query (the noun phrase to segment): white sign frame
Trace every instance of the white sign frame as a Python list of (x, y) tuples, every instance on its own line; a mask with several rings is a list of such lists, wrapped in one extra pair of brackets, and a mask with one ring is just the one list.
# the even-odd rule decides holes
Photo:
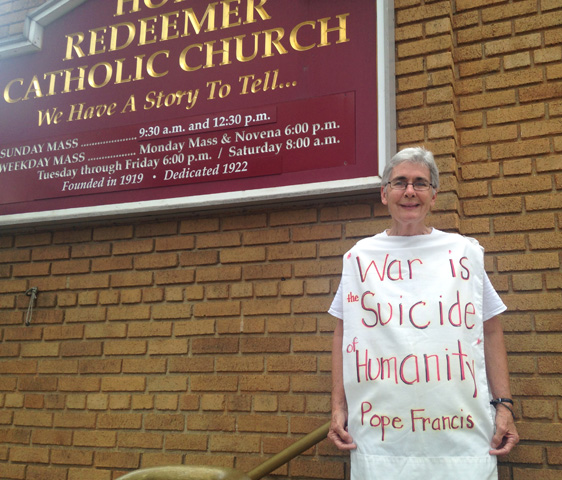
[[(125, 218), (143, 215), (148, 216), (218, 209), (228, 207), (290, 202), (302, 200), (375, 192), (382, 185), (380, 176), (368, 177), (259, 189), (137, 202), (16, 214), (0, 216), (0, 228), (78, 222), (84, 222), (114, 218)], [(377, 101), (378, 131), (373, 133), (378, 135), (378, 172), (383, 172), (386, 162), (396, 152), (396, 125), (394, 55), (394, 10), (393, 3), (386, 0), (377, 0), (377, 80), (378, 84)], [(0, 41), (0, 58), (21, 55), (42, 49), (43, 29), (52, 22), (61, 17), (88, 0), (54, 0), (46, 3), (34, 11), (26, 18), (23, 37)]]

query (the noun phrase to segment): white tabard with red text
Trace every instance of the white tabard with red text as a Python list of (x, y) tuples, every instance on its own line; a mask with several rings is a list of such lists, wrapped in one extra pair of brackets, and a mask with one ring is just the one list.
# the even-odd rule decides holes
[(482, 302), (484, 269), (483, 250), (475, 240), (434, 230), (431, 235), (392, 237), (382, 234), (361, 241), (344, 256), (342, 280), (344, 306), (343, 313), (344, 328), (343, 347), (344, 382), (349, 412), (349, 431), (358, 447), (352, 454), (352, 479), (416, 479), (433, 480), (457, 478), (461, 471), (463, 480), (491, 480), (497, 478), (495, 457), (489, 454), (494, 425), (485, 369), (483, 342)]

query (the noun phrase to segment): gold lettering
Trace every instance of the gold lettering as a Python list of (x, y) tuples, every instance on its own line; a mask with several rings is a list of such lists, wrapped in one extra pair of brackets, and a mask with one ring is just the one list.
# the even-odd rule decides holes
[(84, 83), (86, 74), (86, 70), (87, 66), (81, 66), (83, 67), (78, 67), (79, 73), (77, 77), (71, 77), (73, 69), (65, 70), (65, 82), (63, 91), (60, 93), (68, 93), (72, 91), (70, 88), (70, 81), (78, 81), (78, 87), (73, 91), (79, 91), (84, 90)]
[(147, 26), (148, 22), (152, 21), (156, 21), (157, 16), (153, 16), (151, 17), (147, 17), (140, 20), (139, 21), (140, 24), (139, 39), (138, 45), (140, 46), (155, 43), (157, 40), (156, 36), (150, 39), (146, 38), (147, 33), (154, 35), (154, 30), (155, 26), (153, 25), (149, 27)]
[(43, 96), (39, 82), (37, 78), (38, 77), (34, 75), (26, 92), (26, 93), (22, 99), (23, 100), (29, 100), (29, 96), (32, 92), (34, 94), (35, 98), (39, 98), (43, 97)]
[[(283, 46), (280, 42), (284, 35), (284, 28), (273, 28), (275, 29), (266, 30), (263, 32), (265, 36), (265, 43), (264, 52), (265, 52), (262, 56), (262, 58), (273, 56), (272, 50), (272, 46), (276, 46), (275, 47), (280, 54), (284, 54), (289, 53)], [(272, 38), (274, 33), (278, 35), (276, 39)]]
[(158, 8), (162, 6), (166, 3), (167, 3), (167, 0), (162, 0), (159, 4), (155, 4), (151, 1), (153, 0), (144, 0), (145, 4), (148, 8)]
[(198, 70), (198, 69), (202, 68), (202, 63), (194, 67), (189, 66), (187, 63), (186, 57), (189, 50), (196, 48), (201, 52), (203, 48), (203, 44), (192, 44), (187, 47), (181, 52), (179, 61), (181, 69), (187, 72), (194, 71)]
[[(198, 8), (195, 14), (193, 7), (142, 18), (134, 22), (124, 22), (66, 35), (65, 61), (122, 50), (132, 45), (144, 46), (191, 35), (225, 29), (272, 18), (265, 9), (266, 0), (223, 0), (206, 3), (206, 9)], [(291, 52), (302, 52), (321, 47), (348, 42), (347, 19), (350, 13), (300, 22), (289, 31), (280, 27), (187, 45), (181, 52), (178, 59), (180, 68), (187, 72), (227, 65), (233, 62), (250, 62), (260, 56), (266, 58)], [(161, 50), (150, 54), (139, 54), (83, 66), (53, 71), (40, 75), (34, 75), (30, 80), (23, 78), (12, 79), (3, 89), (4, 102), (9, 103), (84, 90), (88, 87), (99, 89), (112, 83), (116, 85), (142, 80), (146, 77), (161, 78), (169, 73), (167, 61), (170, 57), (170, 50)], [(144, 7), (155, 9), (165, 5), (169, 0), (117, 0), (116, 16), (138, 12)], [(270, 88), (275, 89), (277, 76), (266, 72), (266, 78), (241, 77), (239, 81), (244, 82), (244, 92), (253, 93)], [(217, 26), (217, 7), (222, 6), (221, 24)], [(169, 4), (184, 2), (188, 0), (174, 0)], [(241, 12), (245, 5), (247, 12)], [(273, 84), (269, 87), (271, 75)]]
[(169, 53), (171, 53), (167, 50), (164, 50), (153, 53), (148, 59), (147, 64), (147, 73), (151, 76), (155, 78), (157, 78), (165, 76), (168, 72), (169, 71), (166, 71), (162, 73), (157, 73), (153, 65), (155, 60), (157, 56), (164, 54), (168, 59), (169, 57)]
[(131, 75), (129, 75), (124, 80), (123, 77), (123, 62), (126, 60), (123, 58), (124, 59), (119, 59), (115, 60), (116, 64), (115, 77), (115, 84), (118, 84), (127, 83), (131, 81)]
[(12, 80), (8, 83), (4, 89), (4, 100), (8, 103), (16, 103), (23, 99), (20, 97), (16, 98), (12, 98), (10, 94), (10, 90), (13, 84), (18, 83), (19, 83), (22, 87), (24, 83), (24, 79), (20, 78), (19, 78)]
[[(113, 25), (109, 27), (111, 31), (110, 42), (110, 46), (109, 51), (115, 51), (123, 49), (131, 45), (134, 39), (136, 31), (135, 25), (129, 22), (124, 22), (124, 23)], [(127, 39), (123, 45), (117, 45), (117, 41), (118, 31), (119, 27), (126, 27), (128, 30), (128, 35)]]
[[(89, 30), (90, 34), (90, 44), (89, 55), (93, 55), (105, 52), (106, 48), (104, 44), (104, 37), (102, 36), (98, 39), (97, 32), (106, 32), (106, 27), (101, 27)], [(96, 50), (96, 45), (100, 43), (101, 48), (98, 50)]]
[(339, 31), (339, 39), (335, 44), (348, 42), (346, 24), (346, 17), (350, 15), (348, 14), (337, 15), (336, 18), (339, 19), (339, 27), (329, 28), (327, 27), (328, 22), (332, 18), (323, 18), (318, 20), (321, 26), (321, 39), (320, 43), (317, 47), (321, 47), (330, 45), (330, 42), (328, 42), (328, 32)]
[(134, 57), (137, 61), (136, 72), (134, 80), (143, 80), (144, 78), (142, 74), (143, 70), (143, 60), (145, 56), (146, 55), (139, 55)]
[(204, 15), (200, 23), (199, 21), (194, 13), (192, 8), (187, 9), (183, 10), (185, 17), (185, 22), (184, 31), (182, 37), (189, 35), (189, 24), (193, 27), (195, 34), (199, 34), (202, 28), (202, 25), (206, 18), (207, 20), (207, 28), (205, 32), (216, 31), (215, 20), (215, 12), (216, 6), (218, 2), (213, 2), (208, 5)]
[(45, 79), (49, 78), (49, 87), (48, 94), (45, 96), (50, 96), (56, 94), (55, 89), (56, 75), (58, 75), (62, 77), (64, 74), (65, 70), (57, 70), (59, 71), (50, 72), (45, 74), (44, 77)]
[[(179, 15), (179, 11), (173, 12), (161, 15), (162, 19), (161, 41), (165, 41), (171, 39), (175, 39), (179, 37), (179, 33), (177, 31), (177, 18), (172, 21), (168, 18), (173, 16), (178, 17)], [(171, 35), (168, 33), (171, 27), (175, 32), (175, 34)]]
[(116, 12), (113, 16), (119, 16), (124, 14), (125, 13), (123, 9), (125, 1), (126, 2), (132, 1), (133, 2), (133, 6), (129, 12), (130, 13), (132, 13), (140, 11), (139, 2), (139, 0), (117, 0), (117, 8)]
[(267, 13), (263, 7), (267, 0), (261, 0), (259, 5), (255, 6), (254, 4), (254, 0), (247, 0), (247, 14), (246, 21), (243, 23), (246, 24), (253, 23), (257, 21), (254, 17), (254, 10), (258, 13), (262, 20), (266, 20), (271, 19), (271, 16)]
[(315, 21), (306, 21), (302, 22), (296, 26), (292, 30), (289, 38), (290, 44), (293, 49), (297, 51), (304, 51), (309, 50), (315, 47), (317, 45), (314, 43), (307, 46), (303, 46), (299, 44), (297, 37), (298, 32), (303, 26), (308, 25), (315, 29)]
[[(88, 84), (94, 88), (101, 88), (107, 85), (110, 81), (112, 77), (113, 69), (109, 63), (105, 62), (101, 62), (94, 65), (90, 70), (88, 74)], [(100, 85), (95, 82), (95, 73), (98, 67), (105, 67), (105, 78)]]
[(223, 8), (223, 16), (221, 29), (229, 28), (234, 26), (238, 26), (242, 23), (240, 19), (234, 23), (230, 23), (230, 16), (234, 16), (238, 17), (238, 6), (236, 6), (231, 12), (230, 5), (233, 2), (239, 3), (239, 0), (222, 0)]
[(81, 32), (72, 34), (66, 35), (67, 39), (67, 43), (66, 54), (63, 60), (71, 60), (73, 57), (72, 52), (74, 51), (78, 58), (84, 57), (85, 55), (82, 49), (79, 45), (84, 41), (84, 34)]
[(130, 95), (130, 96), (127, 102), (121, 111), (121, 113), (126, 113), (127, 109), (132, 112), (134, 112), (136, 111), (136, 107), (135, 105), (136, 101), (134, 95)]
[(221, 39), (223, 49), (215, 51), (213, 50), (213, 46), (217, 41), (210, 41), (205, 43), (207, 48), (206, 57), (206, 64), (203, 68), (210, 68), (216, 66), (213, 62), (213, 55), (222, 55), (222, 62), (218, 65), (226, 65), (232, 63), (229, 59), (229, 55), (230, 47), (229, 43), (232, 38)]
[(247, 62), (255, 59), (258, 53), (259, 47), (259, 39), (260, 31), (252, 34), (254, 38), (254, 51), (252, 55), (248, 57), (244, 56), (243, 49), (243, 40), (247, 35), (242, 35), (234, 37), (236, 40), (236, 59), (240, 62)]

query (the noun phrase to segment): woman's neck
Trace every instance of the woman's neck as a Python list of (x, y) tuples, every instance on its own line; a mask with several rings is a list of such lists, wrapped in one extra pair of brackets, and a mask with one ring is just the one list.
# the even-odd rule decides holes
[(418, 226), (407, 228), (409, 227), (401, 227), (394, 224), (391, 228), (386, 230), (387, 236), (407, 236), (426, 235), (431, 234), (432, 228), (425, 225)]

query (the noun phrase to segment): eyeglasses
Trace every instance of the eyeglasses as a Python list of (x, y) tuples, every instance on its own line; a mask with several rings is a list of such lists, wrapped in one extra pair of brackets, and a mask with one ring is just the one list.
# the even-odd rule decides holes
[(397, 179), (389, 182), (385, 185), (389, 185), (391, 189), (397, 190), (401, 190), (403, 191), (407, 189), (408, 185), (412, 185), (413, 189), (416, 191), (426, 191), (430, 189), (433, 185), (427, 181), (423, 180), (419, 180), (414, 182), (407, 182), (401, 179)]

